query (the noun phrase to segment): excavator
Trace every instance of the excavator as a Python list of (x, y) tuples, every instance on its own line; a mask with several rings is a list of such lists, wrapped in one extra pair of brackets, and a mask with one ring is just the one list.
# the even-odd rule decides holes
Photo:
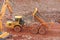
[(3, 17), (4, 17), (7, 7), (9, 11), (12, 16), (12, 8), (10, 4), (9, 0), (4, 0), (4, 2), (2, 6), (2, 8), (0, 14), (0, 38), (3, 38), (8, 37), (9, 33), (8, 32), (4, 32), (2, 22)]

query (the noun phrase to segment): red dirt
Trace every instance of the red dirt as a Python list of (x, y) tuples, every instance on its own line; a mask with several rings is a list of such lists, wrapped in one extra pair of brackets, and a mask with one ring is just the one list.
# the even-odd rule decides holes
[(11, 40), (13, 39), (14, 40), (60, 40), (60, 31), (59, 27), (60, 29), (60, 24), (54, 24), (53, 27), (50, 27), (49, 30), (46, 35), (34, 34), (33, 34), (26, 30), (29, 30), (27, 29), (22, 30), (24, 31), (17, 33), (13, 31), (15, 30), (11, 30), (8, 32), (12, 34), (12, 36)]
[[(30, 16), (30, 14), (32, 14), (32, 13), (35, 7), (37, 7), (39, 12), (42, 16), (45, 17), (44, 19), (47, 21), (51, 21), (52, 20), (52, 21), (55, 21), (57, 19), (60, 18), (60, 15), (59, 14), (60, 14), (60, 1), (59, 0), (41, 0), (41, 1), (40, 0), (11, 0), (12, 8), (13, 8), (13, 15), (23, 15), (24, 16), (24, 14), (26, 19), (28, 19), (29, 20), (30, 19), (29, 16)], [(7, 30), (9, 33), (12, 34), (12, 38), (6, 40), (60, 40), (60, 24), (56, 23), (52, 26), (51, 27), (49, 26), (49, 30), (46, 35), (40, 35), (40, 34), (33, 34), (29, 32), (29, 30), (28, 29), (24, 29), (22, 32), (16, 33), (16, 32), (14, 32), (14, 30), (9, 30), (9, 29), (6, 29), (4, 28), (4, 29)], [(8, 20), (6, 18), (4, 18), (4, 22), (5, 22), (5, 20)], [(1, 5), (3, 4), (0, 1)], [(8, 15), (6, 14), (5, 16), (7, 16), (8, 17)], [(6, 13), (9, 13), (8, 11)], [(28, 21), (29, 22), (32, 20)], [(1, 6), (0, 6), (1, 9)], [(27, 23), (27, 20), (26, 20)], [(53, 14), (51, 15), (51, 14)], [(2, 0), (1, 0), (2, 1)], [(46, 18), (46, 19), (45, 18)], [(32, 22), (33, 23), (33, 22)]]

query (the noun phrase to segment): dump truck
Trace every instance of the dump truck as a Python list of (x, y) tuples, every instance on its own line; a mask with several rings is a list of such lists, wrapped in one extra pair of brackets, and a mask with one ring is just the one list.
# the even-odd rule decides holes
[(31, 25), (32, 29), (31, 28), (31, 33), (33, 33), (38, 34), (36, 33), (42, 34), (46, 34), (48, 30), (48, 26), (47, 22), (44, 21), (46, 20), (44, 20), (40, 17), (36, 15), (38, 12), (37, 8), (35, 8), (33, 14), (32, 15), (35, 21), (36, 19), (39, 23), (40, 24), (36, 24), (36, 23)]

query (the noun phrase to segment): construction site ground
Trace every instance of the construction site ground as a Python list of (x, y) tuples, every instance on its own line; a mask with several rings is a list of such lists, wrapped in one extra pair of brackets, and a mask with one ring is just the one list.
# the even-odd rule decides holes
[[(21, 16), (20, 15), (24, 16), (25, 19), (24, 19), (27, 23), (31, 23), (32, 20), (30, 20), (30, 16), (31, 16), (34, 9), (36, 6), (38, 9), (38, 11), (42, 18), (46, 21), (48, 22), (51, 21), (55, 22), (55, 20), (60, 19), (60, 0), (10, 0), (13, 10), (13, 15), (12, 13), (13, 16), (17, 15)], [(53, 26), (49, 25), (48, 28), (49, 26), (49, 31), (45, 34), (47, 35), (34, 34), (33, 34), (30, 32), (29, 31), (27, 28), (22, 31), (18, 33), (17, 33), (13, 30), (12, 29), (8, 29), (4, 27), (4, 30), (10, 33), (12, 36), (11, 38), (7, 38), (7, 40), (60, 40), (60, 24), (58, 23), (54, 23)], [(8, 17), (9, 17), (9, 11), (7, 9), (6, 14), (3, 18), (3, 26), (4, 26), (6, 22)], [(2, 6), (4, 0), (0, 0), (0, 11)], [(45, 18), (43, 18), (43, 17), (44, 17)], [(28, 22), (28, 20), (29, 20), (29, 21)], [(32, 23), (33, 23), (33, 22), (32, 21)]]
[(18, 33), (14, 32), (14, 30), (8, 30), (9, 33), (11, 33), (12, 37), (7, 39), (8, 40), (60, 40), (60, 24), (56, 24), (56, 22), (53, 26), (49, 27), (49, 30), (46, 35), (34, 34), (31, 33), (27, 30), (29, 29), (24, 29), (23, 31)]

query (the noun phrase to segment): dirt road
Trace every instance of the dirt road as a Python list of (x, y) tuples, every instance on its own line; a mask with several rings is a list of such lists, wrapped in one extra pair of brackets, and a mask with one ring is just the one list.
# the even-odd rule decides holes
[(33, 34), (29, 32), (27, 32), (27, 30), (17, 33), (13, 31), (14, 30), (8, 31), (12, 34), (12, 38), (7, 40), (60, 40), (60, 31), (59, 27), (60, 29), (60, 24), (54, 24), (53, 27), (50, 27), (49, 30), (46, 35), (34, 34)]

